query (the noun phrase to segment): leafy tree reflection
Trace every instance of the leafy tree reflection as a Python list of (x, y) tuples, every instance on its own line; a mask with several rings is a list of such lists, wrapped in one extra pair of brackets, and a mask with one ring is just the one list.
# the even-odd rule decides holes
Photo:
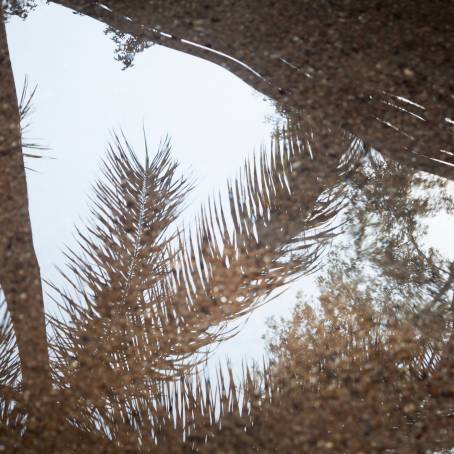
[[(320, 295), (315, 301), (301, 296), (290, 321), (270, 322), (271, 330), (268, 340), (271, 356), (270, 374), (273, 387), (271, 399), (259, 413), (256, 438), (264, 449), (269, 442), (285, 450), (298, 449), (320, 451), (333, 449), (337, 452), (358, 452), (366, 447), (375, 453), (390, 450), (416, 452), (420, 450), (438, 450), (451, 448), (454, 442), (450, 428), (454, 405), (452, 389), (453, 366), (454, 264), (440, 255), (436, 250), (424, 248), (422, 244), (423, 219), (445, 209), (452, 212), (453, 202), (446, 191), (445, 182), (432, 176), (411, 172), (397, 164), (372, 159), (369, 166), (354, 176), (351, 186), (351, 202), (347, 215), (352, 221), (348, 241), (340, 244), (331, 255), (328, 270), (319, 280)], [(285, 428), (292, 426), (292, 437), (285, 439)]]

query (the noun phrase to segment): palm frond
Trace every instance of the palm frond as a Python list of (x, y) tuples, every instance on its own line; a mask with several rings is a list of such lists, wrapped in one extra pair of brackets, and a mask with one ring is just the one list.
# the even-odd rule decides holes
[(132, 386), (138, 380), (137, 389), (144, 385), (143, 381), (176, 373), (183, 364), (183, 357), (165, 337), (168, 320), (165, 291), (161, 283), (166, 273), (168, 243), (172, 240), (166, 234), (169, 227), (175, 219), (189, 186), (184, 179), (175, 179), (177, 165), (170, 157), (170, 146), (168, 141), (163, 142), (157, 155), (151, 160), (145, 140), (145, 166), (141, 163), (124, 136), (115, 135), (103, 167), (104, 179), (96, 184), (92, 212), (94, 220), (85, 233), (78, 229), (78, 250), (67, 250), (68, 270), (62, 273), (70, 289), (66, 291), (53, 286), (62, 315), (51, 319), (55, 334), (54, 348), (61, 373), (75, 383), (85, 383), (89, 388), (95, 383), (103, 383), (116, 392), (124, 393), (127, 382)]
[[(53, 347), (56, 358), (56, 378), (62, 388), (72, 392), (79, 413), (74, 422), (83, 430), (92, 431), (104, 427), (106, 437), (114, 439), (128, 433), (133, 440), (137, 430), (151, 442), (166, 425), (158, 418), (168, 418), (168, 409), (177, 405), (168, 401), (175, 378), (193, 369), (196, 354), (235, 333), (227, 325), (265, 302), (273, 291), (302, 275), (313, 272), (318, 268), (323, 251), (337, 232), (336, 216), (343, 206), (343, 173), (348, 172), (339, 159), (359, 144), (345, 136), (339, 149), (327, 156), (313, 134), (304, 133), (299, 128), (290, 128), (273, 137), (270, 158), (263, 151), (258, 158), (246, 163), (240, 177), (228, 186), (230, 218), (221, 200), (211, 200), (198, 218), (195, 236), (182, 231), (175, 237), (166, 233), (176, 218), (188, 185), (184, 180), (175, 180), (176, 165), (170, 160), (168, 142), (152, 161), (147, 157), (144, 167), (124, 137), (115, 136), (103, 168), (104, 179), (96, 183), (92, 214), (95, 221), (85, 232), (78, 231), (78, 250), (67, 251), (68, 271), (62, 272), (70, 290), (53, 287), (61, 312), (61, 316), (50, 318), (54, 331)], [(221, 392), (223, 405), (231, 409), (239, 402), (233, 390)], [(210, 421), (215, 421), (211, 400), (204, 393), (205, 404), (197, 404)], [(173, 428), (189, 437), (185, 414), (173, 420)], [(178, 395), (179, 408), (191, 409), (189, 404), (180, 402), (183, 397)], [(185, 389), (181, 383), (175, 389)]]
[(1, 300), (0, 305), (0, 311), (2, 314), (0, 321), (0, 384), (3, 386), (16, 386), (18, 383), (20, 375), (20, 366), (16, 344), (14, 331), (9, 314), (6, 308), (6, 304), (4, 300)]
[(18, 405), (21, 373), (20, 364), (13, 326), (8, 312), (6, 308), (6, 303), (3, 298), (0, 303), (0, 312), (2, 315), (0, 321), (0, 425), (3, 430), (8, 430), (8, 438), (14, 432), (18, 435), (24, 422), (24, 416), (19, 409)]
[[(21, 121), (25, 121), (32, 112), (32, 102), (37, 90), (37, 85), (29, 92), (28, 78), (29, 77), (25, 76), (22, 90), (19, 102), (19, 113)], [(24, 125), (22, 130), (26, 129), (26, 125)]]
[(174, 306), (183, 314), (191, 327), (197, 324), (210, 326), (219, 325), (225, 326), (226, 322), (238, 319), (266, 301), (272, 292), (299, 277), (317, 270), (324, 249), (336, 234), (339, 226), (333, 221), (343, 206), (342, 168), (339, 168), (339, 158), (346, 152), (360, 145), (346, 137), (336, 155), (330, 157), (321, 150), (316, 138), (310, 134), (303, 134), (301, 129), (292, 128), (276, 135), (272, 141), (270, 158), (263, 152), (251, 162), (247, 162), (239, 178), (229, 183), (227, 209), (221, 200), (210, 200), (199, 216), (194, 235), (181, 233), (177, 251), (174, 255), (173, 275), (170, 294), (174, 300)]
[[(266, 380), (258, 377), (245, 366), (240, 382), (236, 382), (231, 368), (228, 366), (225, 374), (219, 366), (214, 383), (205, 375), (199, 372), (181, 377), (173, 382), (165, 381), (160, 382), (158, 388), (147, 392), (137, 399), (112, 401), (108, 411), (101, 409), (85, 413), (85, 417), (79, 419), (78, 424), (80, 430), (91, 433), (96, 432), (123, 450), (146, 452), (157, 448), (161, 452), (184, 452), (209, 446), (212, 441), (229, 433), (229, 424), (242, 431), (252, 429), (253, 418), (263, 404), (270, 401), (271, 396), (268, 370), (263, 371), (267, 376)], [(265, 391), (265, 382), (268, 387)]]
[(43, 158), (43, 154), (38, 152), (47, 150), (47, 147), (40, 145), (36, 140), (32, 140), (25, 138), (30, 127), (29, 118), (33, 111), (33, 102), (37, 89), (37, 84), (33, 89), (29, 89), (28, 77), (25, 76), (22, 90), (18, 106), (21, 126), (22, 146), (25, 149), (32, 150), (23, 153), (24, 157), (36, 159)]

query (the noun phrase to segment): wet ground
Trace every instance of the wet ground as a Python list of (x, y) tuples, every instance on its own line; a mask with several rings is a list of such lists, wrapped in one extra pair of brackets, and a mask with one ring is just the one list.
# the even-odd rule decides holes
[(56, 0), (45, 4), (13, 0), (2, 3), (0, 44), (0, 450), (7, 452), (435, 452), (454, 450), (454, 242), (454, 68), (451, 43), (454, 32), (453, 2), (328, 1), (324, 2), (144, 2)]

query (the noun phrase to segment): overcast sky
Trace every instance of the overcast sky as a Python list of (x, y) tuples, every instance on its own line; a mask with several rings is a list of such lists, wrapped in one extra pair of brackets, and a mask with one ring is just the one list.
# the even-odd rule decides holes
[[(114, 44), (104, 33), (105, 26), (89, 18), (73, 14), (70, 10), (51, 4), (37, 8), (25, 22), (13, 17), (7, 25), (9, 45), (18, 92), (22, 89), (24, 75), (28, 76), (30, 85), (38, 85), (31, 125), (27, 136), (50, 148), (43, 154), (56, 159), (30, 160), (26, 163), (38, 172), (28, 174), (31, 213), (35, 245), (43, 277), (59, 283), (56, 266), (64, 267), (63, 246), (72, 244), (75, 225), (83, 225), (88, 215), (88, 199), (90, 188), (99, 174), (98, 168), (113, 129), (122, 129), (140, 155), (143, 150), (142, 125), (144, 125), (152, 150), (167, 133), (171, 137), (173, 155), (180, 163), (183, 171), (192, 175), (197, 183), (184, 218), (191, 219), (208, 196), (225, 187), (226, 179), (236, 175), (244, 160), (262, 145), (268, 145), (275, 111), (271, 103), (239, 79), (220, 67), (200, 59), (156, 45), (137, 55), (134, 67), (122, 72), (122, 64), (114, 60)], [(243, 357), (259, 359), (263, 352), (264, 321), (269, 315), (286, 315), (294, 303), (297, 290), (303, 288), (308, 294), (314, 291), (314, 278), (305, 278), (292, 287), (289, 293), (254, 313), (241, 334), (221, 347), (217, 358), (227, 355), (239, 364)], [(454, 257), (452, 242), (446, 241), (454, 230), (452, 219), (445, 216), (432, 224), (433, 232), (431, 243)]]

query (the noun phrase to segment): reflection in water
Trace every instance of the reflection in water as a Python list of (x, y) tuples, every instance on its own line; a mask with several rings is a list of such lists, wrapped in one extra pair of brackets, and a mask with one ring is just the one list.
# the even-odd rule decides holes
[[(265, 424), (301, 419), (294, 427), (298, 441), (288, 441), (288, 448), (296, 449), (299, 444), (309, 450), (332, 448), (356, 453), (368, 445), (375, 451), (395, 450), (412, 452), (452, 447), (452, 389), (453, 355), (454, 264), (433, 250), (424, 251), (419, 241), (420, 217), (433, 213), (444, 207), (452, 210), (452, 199), (446, 198), (442, 181), (410, 171), (392, 162), (368, 169), (368, 182), (361, 187), (353, 185), (354, 205), (349, 210), (355, 220), (350, 229), (352, 237), (332, 252), (327, 270), (319, 280), (320, 294), (317, 302), (301, 298), (290, 320), (273, 324), (269, 343), (272, 356), (271, 377), (278, 403), (270, 401)], [(434, 191), (429, 198), (430, 188)]]
[[(375, 88), (369, 112), (353, 102), (367, 130), (355, 118), (340, 129), (327, 105), (327, 119), (323, 121), (323, 102), (314, 117), (311, 97), (302, 111), (303, 99), (292, 86), (293, 104), (289, 96), (274, 96), (286, 119), (285, 127), (274, 132), (269, 150), (246, 162), (240, 177), (227, 185), (226, 197), (212, 198), (202, 210), (193, 230), (178, 229), (178, 218), (191, 184), (178, 174), (167, 140), (154, 157), (145, 140), (146, 160), (141, 162), (123, 134), (114, 136), (93, 193), (91, 223), (77, 229), (78, 249), (66, 251), (67, 267), (61, 271), (65, 285), (51, 284), (52, 295), (61, 312), (49, 317), (46, 337), (41, 277), (32, 242), (21, 140), (21, 117), (28, 109), (17, 104), (4, 27), (1, 36), (0, 233), (0, 283), (4, 298), (0, 334), (0, 444), (5, 450), (31, 452), (241, 451), (318, 452), (442, 451), (452, 449), (453, 379), (454, 264), (440, 252), (424, 245), (424, 219), (454, 208), (445, 177), (451, 175), (445, 120), (439, 129), (424, 108)], [(231, 323), (270, 300), (270, 295), (301, 276), (320, 270), (319, 296), (311, 299), (301, 296), (290, 319), (270, 322), (269, 356), (263, 367), (245, 366), (243, 379), (237, 382), (231, 369), (219, 369), (216, 381), (205, 374), (205, 360), (214, 346), (236, 334)], [(125, 4), (118, 2), (122, 14), (113, 15), (114, 7), (95, 3), (85, 11), (115, 27), (125, 23)], [(129, 10), (132, 26), (118, 32), (134, 35), (133, 51), (146, 47), (152, 29), (155, 42), (167, 37), (151, 27), (134, 36), (137, 14)], [(280, 86), (263, 67), (261, 84), (282, 95)], [(7, 13), (23, 14), (31, 4), (7, 3)], [(343, 86), (331, 66), (326, 69), (348, 100), (351, 86)], [(204, 21), (191, 24), (191, 36), (201, 28), (212, 33)], [(174, 38), (174, 46), (194, 48), (193, 44)], [(293, 72), (290, 85), (303, 76), (287, 62)], [(406, 133), (395, 112), (409, 120)], [(383, 136), (383, 123), (396, 133)], [(382, 114), (373, 113), (379, 103)], [(427, 137), (439, 132), (429, 144)], [(145, 10), (139, 19), (148, 20)]]
[[(66, 391), (67, 399), (76, 399), (77, 413), (86, 418), (79, 423), (94, 430), (98, 424), (109, 434), (118, 430), (133, 408), (152, 419), (147, 423), (154, 429), (153, 399), (163, 394), (163, 385), (191, 372), (204, 357), (201, 350), (234, 334), (226, 323), (242, 316), (264, 301), (269, 293), (299, 275), (311, 272), (318, 266), (321, 249), (336, 231), (330, 221), (339, 210), (343, 198), (341, 188), (333, 187), (342, 171), (337, 168), (337, 159), (321, 171), (314, 165), (306, 177), (307, 168), (303, 160), (309, 145), (315, 153), (317, 142), (308, 138), (293, 137), (284, 132), (284, 137), (276, 136), (271, 161), (263, 153), (257, 163), (246, 165), (243, 177), (229, 187), (229, 203), (234, 232), (229, 231), (227, 214), (221, 204), (212, 202), (202, 211), (195, 235), (185, 237), (184, 233), (167, 234), (188, 189), (187, 183), (175, 179), (176, 165), (171, 162), (167, 143), (154, 159), (142, 166), (126, 141), (116, 137), (104, 166), (105, 181), (97, 184), (93, 212), (95, 223), (79, 236), (80, 250), (68, 253), (69, 271), (63, 273), (70, 290), (54, 288), (63, 313), (61, 317), (51, 319), (55, 335), (52, 350), (56, 355), (55, 368), (60, 387)], [(126, 435), (123, 429), (118, 436), (120, 442)], [(309, 179), (310, 191), (301, 181)], [(348, 154), (353, 151), (344, 140)], [(94, 383), (102, 383), (102, 392)], [(152, 437), (151, 433), (140, 436)]]

